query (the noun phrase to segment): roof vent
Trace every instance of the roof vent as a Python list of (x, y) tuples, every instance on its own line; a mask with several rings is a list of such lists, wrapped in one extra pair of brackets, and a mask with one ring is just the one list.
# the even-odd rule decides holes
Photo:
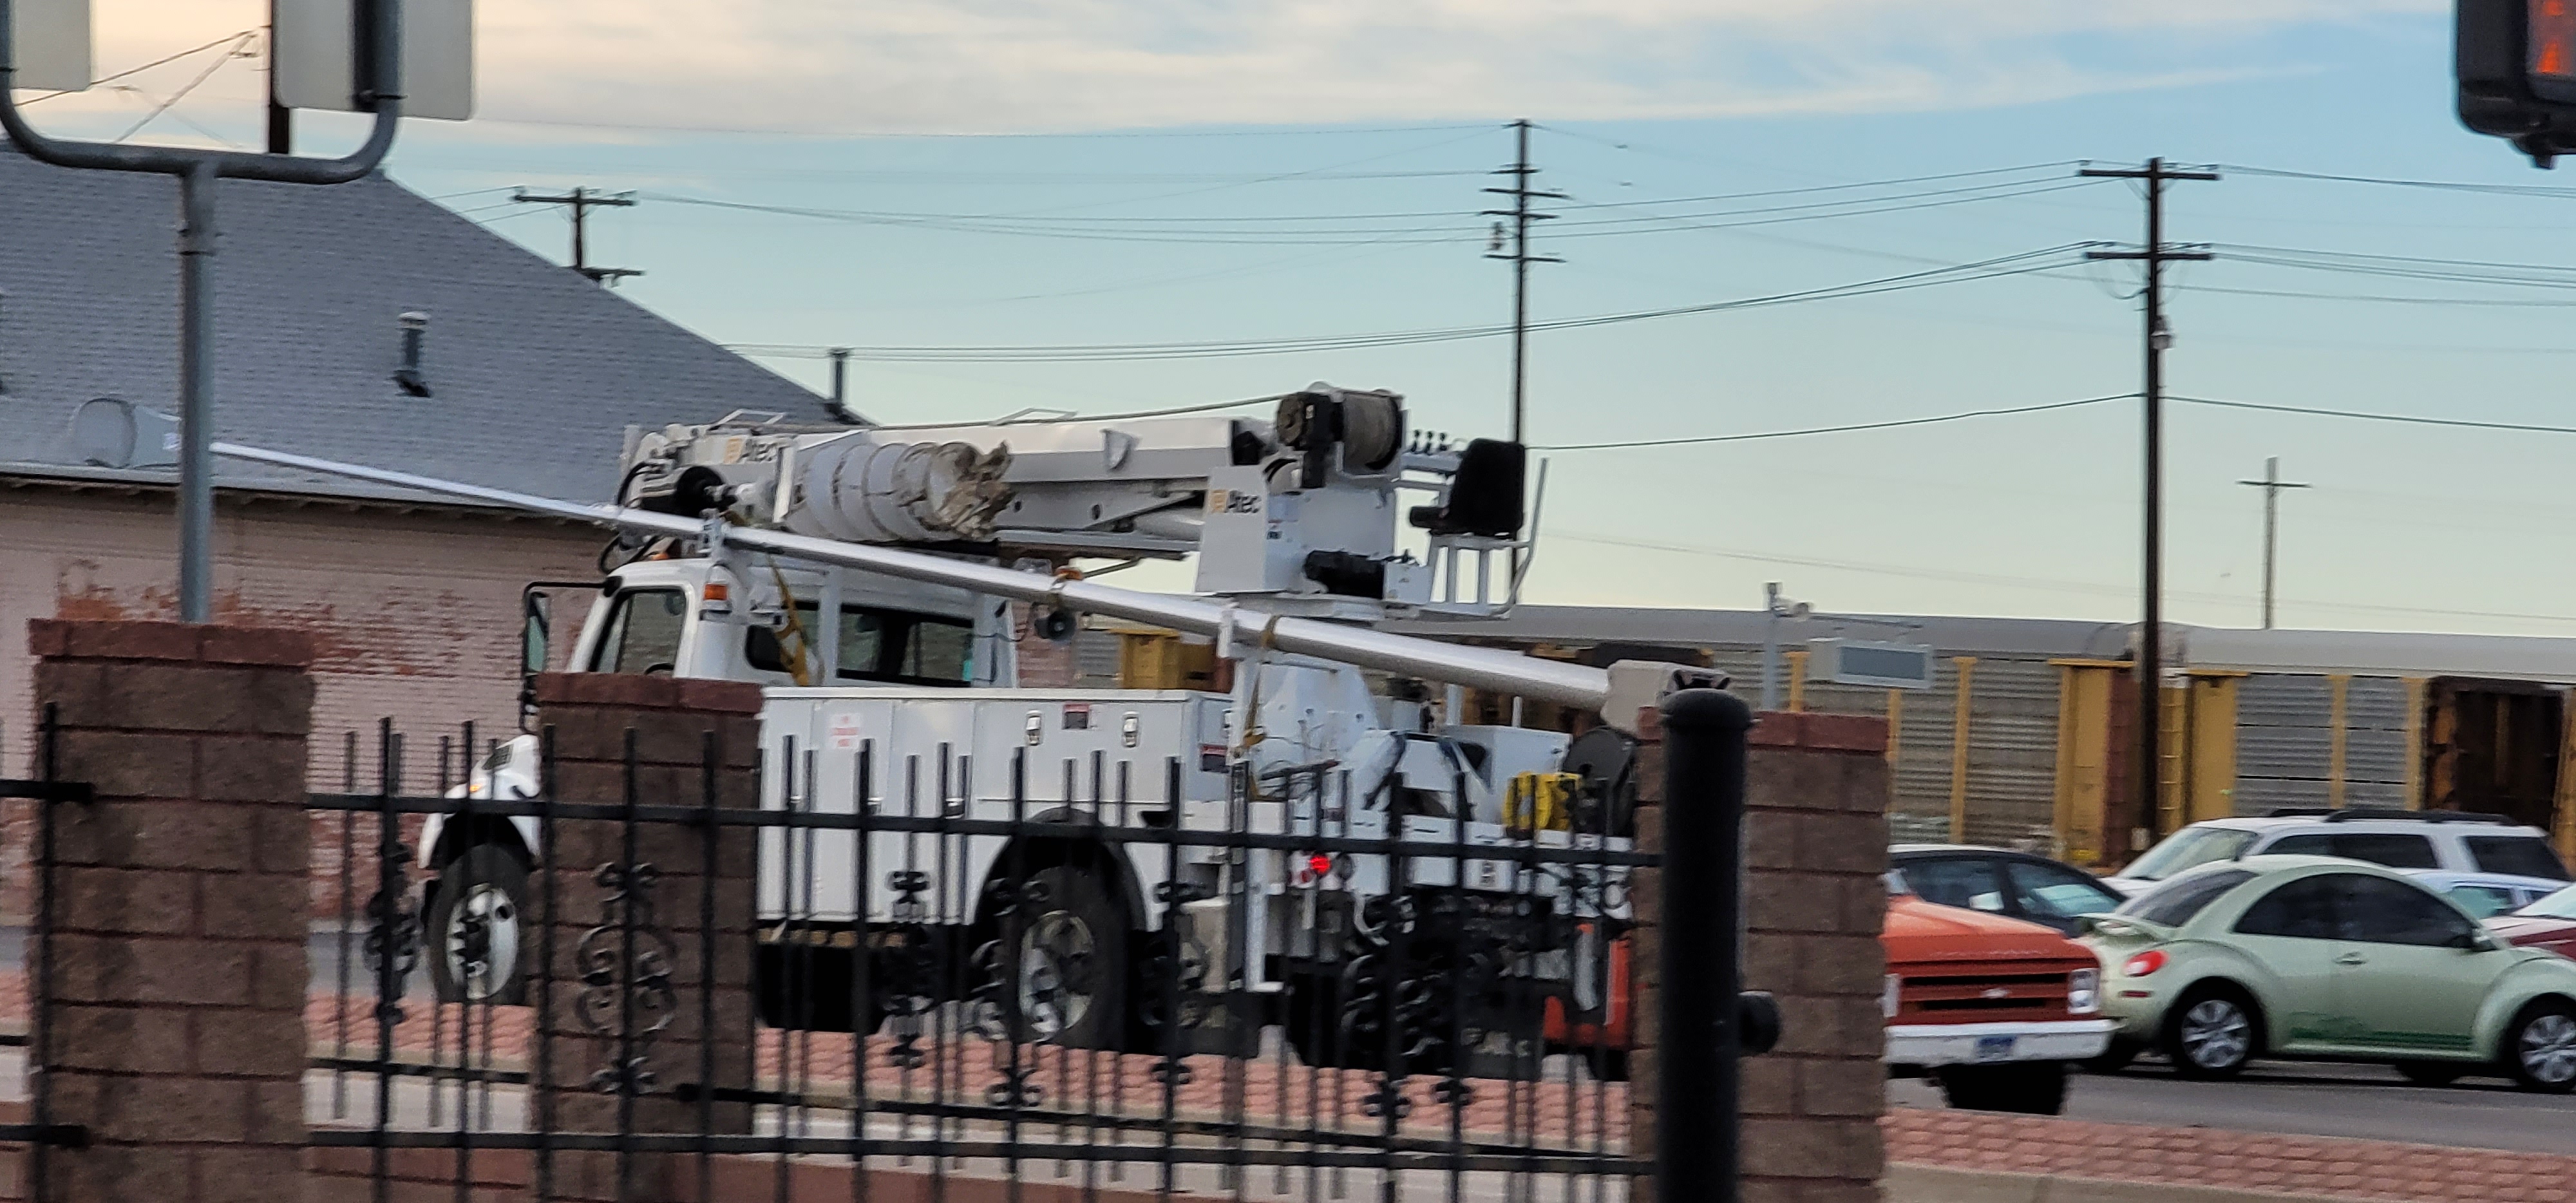
[(430, 397), (431, 391), (422, 369), (423, 346), (428, 318), (426, 312), (410, 311), (399, 315), (401, 363), (393, 375), (394, 382), (409, 396), (420, 398)]

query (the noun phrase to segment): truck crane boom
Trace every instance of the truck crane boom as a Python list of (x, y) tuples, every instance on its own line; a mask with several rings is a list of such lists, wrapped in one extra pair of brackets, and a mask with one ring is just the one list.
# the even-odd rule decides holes
[(1236, 604), (1138, 591), (907, 550), (681, 517), (633, 507), (568, 501), (218, 441), (212, 449), (219, 456), (446, 495), (651, 535), (737, 545), (795, 559), (848, 567), (985, 594), (1158, 625), (1295, 654), (1315, 655), (1375, 670), (1564, 704), (1598, 712), (1611, 724), (1628, 728), (1641, 708), (1680, 684), (1687, 671), (1665, 663), (1623, 662), (1606, 670), (1373, 630), (1344, 623), (1266, 613)]

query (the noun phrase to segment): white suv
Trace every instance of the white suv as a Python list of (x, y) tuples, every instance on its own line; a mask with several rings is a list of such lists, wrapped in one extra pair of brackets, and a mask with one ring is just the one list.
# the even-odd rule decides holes
[(2199, 865), (2259, 855), (2326, 855), (2373, 863), (2397, 869), (2506, 874), (2567, 882), (2571, 876), (2540, 829), (2513, 824), (2502, 816), (2450, 811), (2415, 811), (2355, 808), (2342, 810), (2278, 809), (2268, 816), (2218, 819), (2193, 824), (2164, 839), (2105, 883), (2126, 894), (2136, 894), (2155, 883)]

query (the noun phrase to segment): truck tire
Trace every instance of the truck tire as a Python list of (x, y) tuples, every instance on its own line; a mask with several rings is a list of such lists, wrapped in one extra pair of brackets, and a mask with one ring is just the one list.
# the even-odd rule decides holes
[(1076, 1048), (1117, 1049), (1129, 1026), (1126, 999), (1129, 976), (1129, 935), (1120, 909), (1098, 876), (1079, 866), (1061, 865), (1040, 870), (1029, 879), (1033, 901), (1024, 903), (1032, 912), (1020, 924), (1003, 962), (1013, 977), (1025, 1039)]
[(2261, 1050), (2261, 1016), (2251, 999), (2240, 989), (2224, 982), (2191, 987), (2168, 1011), (2159, 1044), (2180, 1077), (2203, 1080), (2219, 1080), (2237, 1077)]
[(2046, 1115), (2062, 1114), (2067, 1090), (2067, 1065), (2056, 1062), (2022, 1062), (1980, 1066), (1964, 1065), (1939, 1067), (1933, 1075), (1952, 1109)]
[(2499, 1050), (2507, 1071), (2519, 1087), (2527, 1091), (2564, 1094), (2576, 1089), (2576, 1008), (2563, 999), (2544, 998), (2527, 1005), (2506, 1028)]
[(445, 864), (431, 888), (425, 910), (425, 942), (435, 996), (441, 1001), (519, 1005), (525, 1002), (527, 966), (523, 951), (532, 948), (522, 924), (528, 872), (517, 857), (495, 845), (479, 843)]

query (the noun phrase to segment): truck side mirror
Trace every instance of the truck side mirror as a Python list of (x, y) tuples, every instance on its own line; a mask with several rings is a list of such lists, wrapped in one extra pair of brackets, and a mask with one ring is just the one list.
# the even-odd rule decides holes
[(532, 589), (523, 594), (523, 622), (520, 671), (521, 685), (519, 696), (521, 726), (524, 731), (537, 714), (535, 677), (546, 669), (549, 662), (551, 602), (549, 595)]
[(523, 616), (522, 658), (520, 672), (524, 679), (545, 671), (549, 658), (551, 596), (542, 593), (530, 592), (524, 597)]

